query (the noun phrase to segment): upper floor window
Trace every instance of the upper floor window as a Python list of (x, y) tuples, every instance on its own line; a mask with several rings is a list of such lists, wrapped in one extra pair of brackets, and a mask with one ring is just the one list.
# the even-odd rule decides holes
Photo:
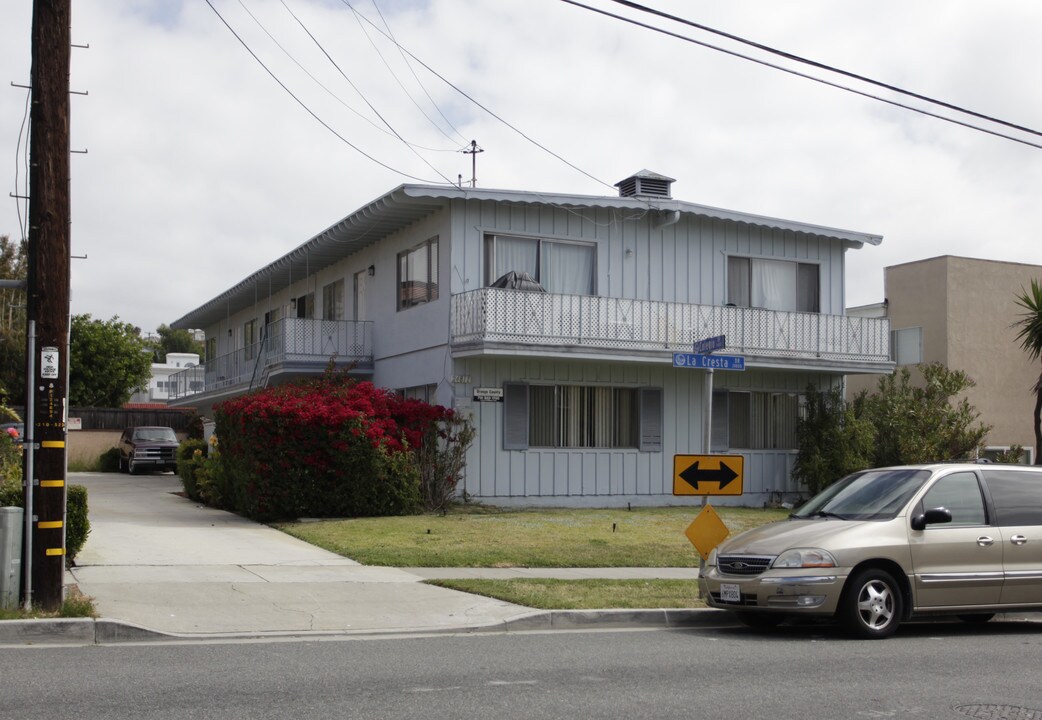
[(257, 341), (256, 332), (256, 320), (252, 319), (243, 324), (243, 345), (245, 353), (245, 359), (250, 360), (256, 357), (256, 353), (257, 349), (255, 345)]
[(549, 293), (594, 295), (595, 259), (596, 245), (589, 243), (551, 240), (500, 235), (487, 235), (485, 239), (486, 285), (490, 285), (509, 272), (526, 273)]
[(728, 257), (728, 303), (739, 306), (785, 311), (820, 312), (820, 267), (816, 264), (791, 261), (741, 257)]
[(912, 327), (891, 331), (891, 356), (897, 365), (910, 365), (922, 363), (922, 327)]
[(344, 280), (340, 279), (323, 287), (322, 298), (322, 319), (338, 321), (344, 319)]
[(397, 310), (401, 310), (438, 299), (438, 238), (434, 237), (411, 249), (398, 254)]

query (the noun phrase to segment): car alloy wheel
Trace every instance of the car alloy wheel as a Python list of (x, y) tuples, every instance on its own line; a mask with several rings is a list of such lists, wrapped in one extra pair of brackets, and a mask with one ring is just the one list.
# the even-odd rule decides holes
[(867, 639), (879, 639), (888, 637), (896, 631), (902, 615), (903, 601), (898, 584), (888, 572), (879, 569), (869, 568), (858, 573), (851, 578), (841, 604), (840, 611), (844, 625), (850, 633), (856, 637)]

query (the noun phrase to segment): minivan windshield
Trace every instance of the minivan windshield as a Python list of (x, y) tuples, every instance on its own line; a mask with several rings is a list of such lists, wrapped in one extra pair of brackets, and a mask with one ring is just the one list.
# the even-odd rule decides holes
[(849, 475), (831, 485), (790, 515), (793, 519), (830, 518), (845, 520), (888, 520), (895, 517), (932, 474), (927, 469), (896, 469), (868, 470)]

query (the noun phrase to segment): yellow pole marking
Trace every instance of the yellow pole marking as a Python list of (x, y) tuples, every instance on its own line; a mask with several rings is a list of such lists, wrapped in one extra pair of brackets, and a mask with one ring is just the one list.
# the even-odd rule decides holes
[(46, 548), (46, 556), (61, 556), (65, 554), (64, 548)]
[(37, 525), (39, 529), (57, 529), (63, 527), (63, 521), (39, 521)]
[(64, 487), (66, 481), (62, 480), (40, 480), (40, 487), (46, 487), (51, 488)]
[(51, 441), (41, 441), (41, 448), (65, 448), (65, 441), (49, 440)]

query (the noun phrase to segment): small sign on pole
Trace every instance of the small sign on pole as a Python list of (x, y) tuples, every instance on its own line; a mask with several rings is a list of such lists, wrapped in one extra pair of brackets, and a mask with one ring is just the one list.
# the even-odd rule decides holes
[(673, 356), (673, 367), (686, 367), (696, 369), (745, 371), (745, 356), (707, 355), (675, 352)]
[(719, 335), (700, 340), (693, 343), (693, 353), (702, 355), (726, 348), (726, 335)]

